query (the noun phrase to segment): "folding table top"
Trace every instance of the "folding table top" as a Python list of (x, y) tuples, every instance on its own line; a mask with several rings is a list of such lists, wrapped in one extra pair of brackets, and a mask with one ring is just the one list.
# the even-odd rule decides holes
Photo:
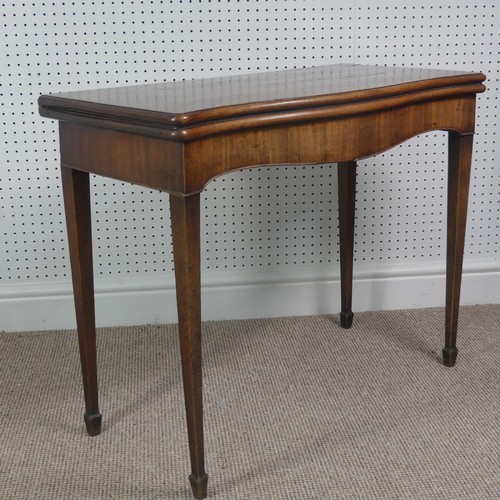
[(281, 116), (327, 107), (349, 106), (407, 96), (413, 99), (426, 100), (437, 94), (462, 94), (483, 92), (485, 88), (481, 83), (485, 78), (484, 74), (408, 67), (404, 68), (347, 64), (323, 66), (222, 77), (80, 91), (43, 95), (39, 99), (40, 115), (75, 122), (84, 122), (91, 118), (119, 124), (121, 129), (126, 123), (172, 130), (194, 128), (198, 125), (237, 119), (251, 118), (259, 114), (262, 125), (262, 115), (267, 115), (274, 123)]

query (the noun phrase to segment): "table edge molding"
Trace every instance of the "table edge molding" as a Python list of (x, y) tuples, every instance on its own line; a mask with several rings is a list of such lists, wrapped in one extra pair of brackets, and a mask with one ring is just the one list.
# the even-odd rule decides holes
[(180, 126), (162, 121), (160, 114), (156, 114), (157, 121), (149, 121), (150, 115), (145, 113), (142, 118), (108, 114), (100, 114), (96, 111), (79, 109), (63, 106), (57, 106), (57, 99), (52, 101), (46, 95), (39, 98), (39, 109), (40, 115), (48, 118), (153, 137), (179, 142), (184, 142), (214, 135), (249, 129), (283, 125), (293, 122), (300, 122), (339, 118), (350, 115), (363, 114), (391, 109), (411, 104), (481, 93), (486, 89), (484, 84), (477, 82), (478, 74), (471, 74), (476, 76), (476, 83), (471, 83), (421, 90), (377, 96), (371, 95), (367, 98), (361, 91), (356, 99), (342, 99), (342, 93), (331, 96), (334, 101), (329, 101), (323, 96), (304, 101), (303, 105), (288, 109), (268, 112), (260, 112), (258, 107), (252, 109), (252, 104), (243, 106), (248, 110), (253, 110), (253, 114), (231, 114), (215, 116), (210, 120), (193, 123), (187, 120), (185, 125)]

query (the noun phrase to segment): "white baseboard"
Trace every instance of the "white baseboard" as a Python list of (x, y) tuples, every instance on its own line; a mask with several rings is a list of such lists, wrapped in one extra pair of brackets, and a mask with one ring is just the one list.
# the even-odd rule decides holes
[[(257, 273), (208, 274), (202, 278), (202, 316), (204, 320), (235, 319), (337, 313), (340, 308), (340, 287), (338, 273), (327, 274), (323, 269)], [(426, 264), (409, 265), (357, 266), (354, 276), (353, 291), (353, 311), (358, 311), (432, 307), (444, 305), (445, 287), (444, 263)], [(177, 323), (174, 281), (172, 276), (150, 277), (96, 282), (96, 319), (98, 326), (118, 326), (157, 323)], [(17, 284), (0, 286), (0, 331), (11, 331), (73, 329), (76, 325), (70, 282), (36, 284)], [(461, 304), (500, 303), (500, 261), (482, 261), (465, 263), (462, 282)]]

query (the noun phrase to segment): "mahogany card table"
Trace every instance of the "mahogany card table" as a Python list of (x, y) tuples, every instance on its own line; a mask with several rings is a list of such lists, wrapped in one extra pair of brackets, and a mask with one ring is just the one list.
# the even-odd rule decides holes
[(207, 493), (203, 440), (200, 281), (200, 194), (211, 179), (237, 169), (267, 165), (338, 163), (341, 290), (340, 324), (347, 329), (354, 319), (351, 307), (356, 171), (356, 161), (384, 151), (416, 135), (433, 130), (448, 130), (448, 180), (446, 292), (444, 365), (454, 366), (457, 355), (456, 338), (470, 172), (474, 130), (476, 94), (485, 91), (483, 74), (415, 68), (403, 68), (340, 64), (326, 66), (216, 78), (43, 95), (38, 99), (41, 116), (59, 120), (61, 171), (69, 244), (86, 410), (83, 416), (89, 435), (99, 435), (102, 417), (98, 405), (89, 172), (169, 192), (182, 369), (191, 466), (190, 481), (195, 498), (204, 498)]

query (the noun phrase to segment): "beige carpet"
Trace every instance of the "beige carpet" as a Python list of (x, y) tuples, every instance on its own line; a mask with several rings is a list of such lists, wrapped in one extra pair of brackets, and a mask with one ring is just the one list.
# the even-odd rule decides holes
[[(500, 485), (499, 357), (500, 345), (500, 305), (461, 308), (458, 366), (450, 370), (441, 365), (443, 309), (358, 313), (352, 330), (341, 330), (336, 316), (326, 316), (205, 323), (204, 331), (206, 461), (209, 478), (209, 499), (499, 499)], [(131, 327), (99, 330), (99, 361), (103, 434), (93, 438), (86, 436), (82, 417), (83, 407), (75, 332), (0, 334), (0, 499), (190, 499), (189, 466), (175, 325)]]

